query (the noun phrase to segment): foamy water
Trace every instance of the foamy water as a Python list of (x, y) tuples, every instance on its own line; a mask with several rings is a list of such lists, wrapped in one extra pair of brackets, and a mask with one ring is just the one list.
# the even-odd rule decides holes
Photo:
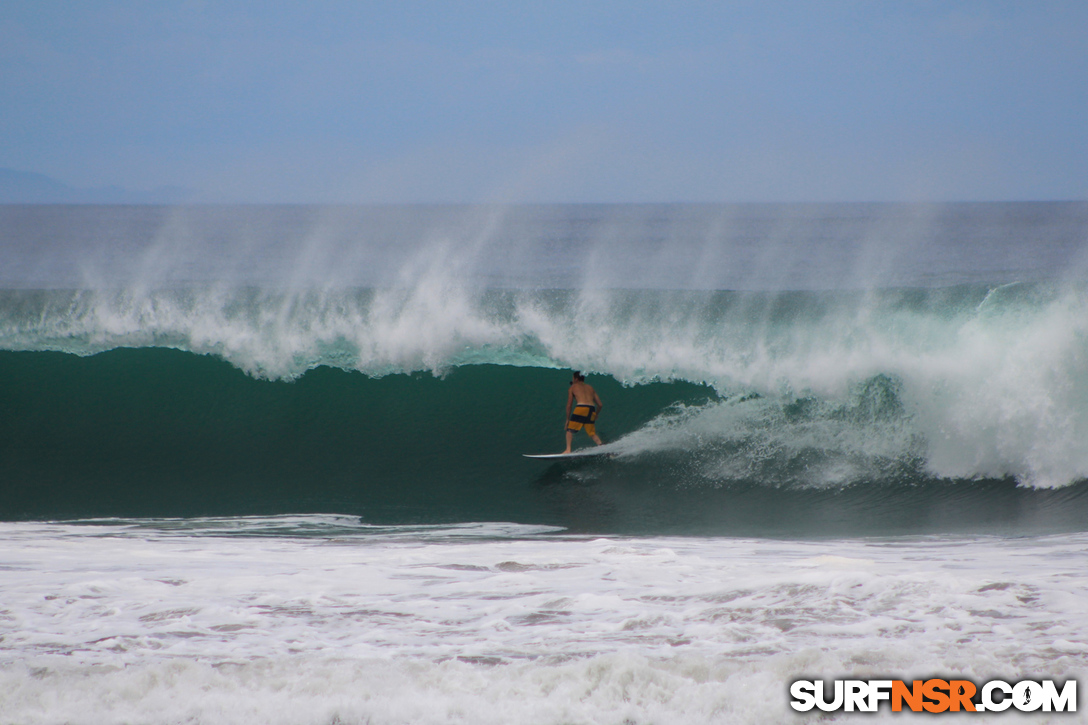
[[(281, 517), (269, 519), (101, 522), (96, 524), (0, 523), (0, 721), (24, 723), (214, 722), (219, 723), (653, 723), (809, 721), (788, 709), (787, 683), (802, 676), (919, 677), (956, 674), (975, 680), (1076, 677), (1088, 671), (1088, 533), (1024, 538), (927, 537), (834, 541), (789, 541), (712, 538), (601, 538), (570, 536), (546, 527), (488, 524), (447, 527), (367, 527), (347, 517)], [(1083, 715), (1038, 716), (1031, 721), (1083, 722)]]

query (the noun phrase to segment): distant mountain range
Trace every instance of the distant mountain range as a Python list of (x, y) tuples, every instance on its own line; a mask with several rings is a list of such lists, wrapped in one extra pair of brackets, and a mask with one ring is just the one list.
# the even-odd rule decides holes
[(195, 190), (171, 186), (162, 187), (149, 191), (132, 191), (116, 186), (89, 188), (72, 187), (51, 177), (42, 174), (5, 168), (0, 168), (0, 204), (41, 204), (62, 203), (111, 204), (169, 204), (182, 203), (195, 199)]

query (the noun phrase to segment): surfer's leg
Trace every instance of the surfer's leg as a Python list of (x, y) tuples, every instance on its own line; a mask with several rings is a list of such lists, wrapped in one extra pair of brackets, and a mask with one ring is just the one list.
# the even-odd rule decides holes
[(566, 432), (566, 448), (563, 454), (567, 454), (571, 452), (571, 448), (573, 435), (573, 431), (568, 429)]
[(595, 419), (596, 421), (596, 414), (595, 411), (592, 415), (592, 422), (584, 425), (584, 430), (598, 446), (603, 444), (596, 432)]

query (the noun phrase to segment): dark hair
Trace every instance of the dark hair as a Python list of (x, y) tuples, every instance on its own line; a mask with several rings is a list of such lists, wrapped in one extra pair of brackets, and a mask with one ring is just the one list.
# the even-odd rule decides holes
[(584, 377), (580, 371), (574, 370), (572, 372), (575, 379), (580, 381), (584, 381)]

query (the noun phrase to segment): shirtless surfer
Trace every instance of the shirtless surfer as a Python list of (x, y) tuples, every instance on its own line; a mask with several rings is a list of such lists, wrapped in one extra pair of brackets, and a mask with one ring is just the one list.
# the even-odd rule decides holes
[[(566, 433), (566, 454), (571, 453), (571, 446), (574, 432), (583, 429), (599, 447), (603, 442), (596, 433), (595, 422), (603, 406), (601, 399), (594, 389), (586, 383), (583, 375), (578, 371), (574, 371), (568, 394), (565, 429)], [(574, 406), (572, 413), (572, 402)]]

